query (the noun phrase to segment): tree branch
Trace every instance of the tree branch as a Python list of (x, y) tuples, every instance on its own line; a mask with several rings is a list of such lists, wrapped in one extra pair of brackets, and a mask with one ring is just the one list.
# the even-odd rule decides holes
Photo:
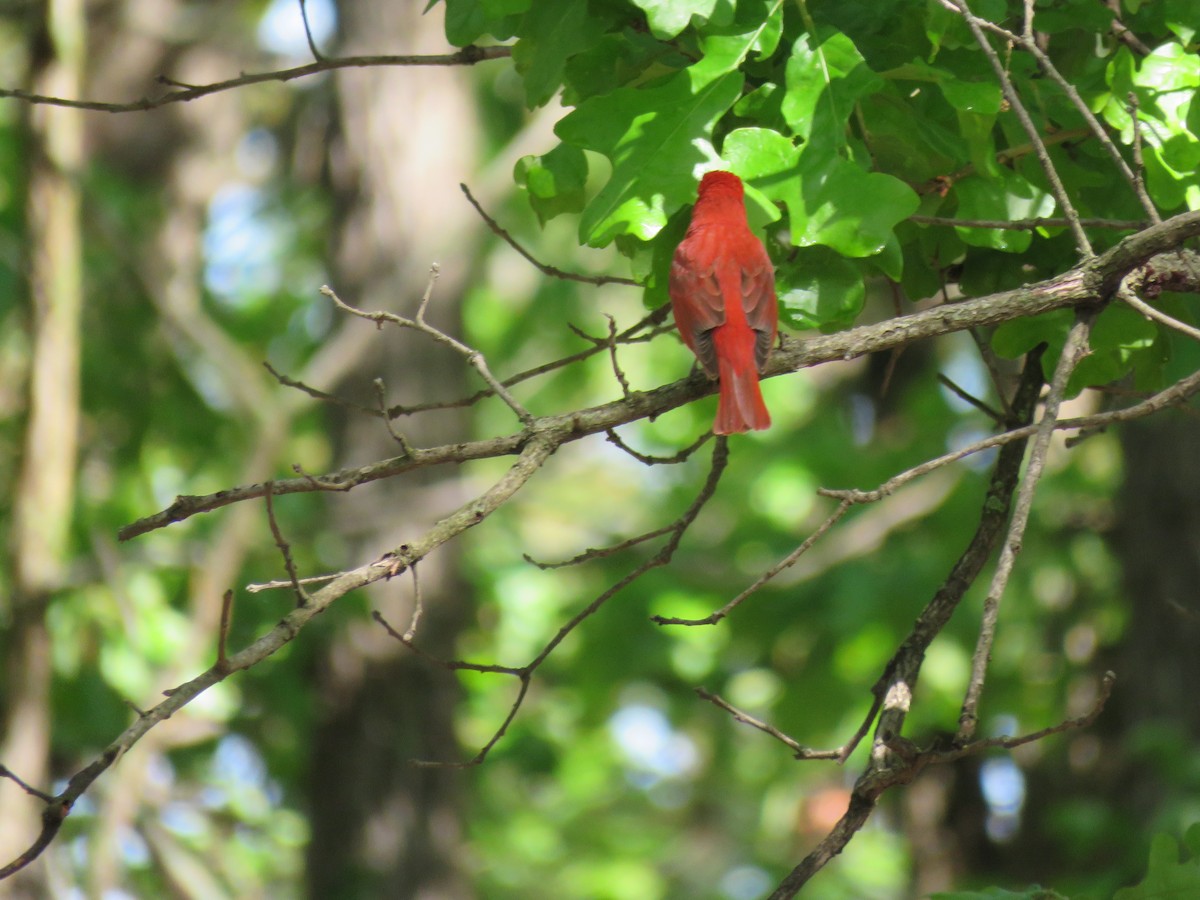
[[(1156, 278), (1174, 279), (1174, 287), (1200, 291), (1194, 271), (1173, 255), (1156, 256), (1179, 247), (1185, 239), (1200, 234), (1200, 211), (1182, 214), (1130, 236), (1105, 253), (1053, 278), (1017, 289), (943, 305), (847, 331), (787, 343), (772, 358), (764, 377), (772, 377), (835, 360), (847, 360), (928, 338), (1060, 309), (1095, 305), (1110, 299), (1125, 276), (1152, 260)], [(537, 417), (517, 433), (423, 449), (359, 467), (344, 468), (321, 476), (275, 480), (274, 495), (328, 490), (341, 491), (419, 468), (515, 454), (525, 446), (531, 434), (555, 435), (556, 447), (642, 418), (653, 417), (716, 391), (716, 384), (696, 371), (688, 377), (647, 392), (634, 391), (626, 398), (586, 409)], [(204, 495), (180, 495), (168, 508), (123, 527), (117, 534), (122, 541), (234, 503), (263, 496), (266, 484), (259, 482)]]
[[(287, 69), (247, 74), (211, 84), (185, 86), (156, 97), (146, 97), (128, 102), (106, 102), (74, 99), (37, 94), (23, 90), (0, 88), (0, 98), (10, 98), (33, 104), (47, 105), (110, 113), (121, 113), (151, 110), (175, 103), (192, 101), (205, 96), (254, 84), (276, 81), (285, 82), (329, 71), (346, 68), (413, 66), (453, 66), (472, 65), (484, 61), (511, 57), (511, 48), (507, 46), (479, 47), (472, 45), (450, 54), (430, 55), (374, 55), (318, 59), (312, 63)], [(158, 80), (165, 85), (175, 84), (163, 75)]]

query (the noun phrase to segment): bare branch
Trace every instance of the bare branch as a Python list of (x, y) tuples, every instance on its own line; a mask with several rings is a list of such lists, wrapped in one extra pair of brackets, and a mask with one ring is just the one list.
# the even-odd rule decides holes
[(841, 519), (853, 504), (851, 500), (843, 500), (836, 510), (829, 516), (794, 550), (776, 564), (762, 574), (759, 578), (720, 609), (701, 619), (692, 619), (669, 617), (655, 615), (650, 619), (659, 625), (673, 625), (696, 626), (717, 624), (746, 599), (779, 574), (796, 563), (799, 559), (812, 545)]
[(274, 513), (273, 502), (273, 482), (267, 481), (264, 497), (270, 529), (284, 562), (285, 568), (296, 596), (297, 606), (302, 606), (311, 600), (309, 595), (299, 581), (296, 569), (291, 554), (290, 545), (284, 538), (280, 529)]
[(1004, 421), (1005, 415), (997, 411), (984, 401), (971, 394), (943, 373), (937, 373), (937, 381), (962, 400), (984, 413), (995, 422), (1000, 423)]
[(793, 751), (794, 758), (798, 760), (823, 759), (833, 760), (838, 758), (839, 750), (815, 750), (804, 746), (768, 723), (763, 722), (736, 708), (718, 695), (709, 692), (701, 687), (696, 687), (695, 692), (698, 696), (730, 714), (737, 721), (757, 729), (776, 739)]
[(1123, 282), (1117, 293), (1117, 297), (1125, 303), (1146, 317), (1175, 330), (1195, 340), (1200, 341), (1200, 330), (1177, 319), (1141, 300), (1127, 284)]
[(513, 466), (485, 492), (435, 523), (424, 535), (393, 550), (374, 561), (342, 573), (290, 611), (265, 634), (237, 653), (226, 655), (223, 666), (217, 664), (192, 679), (164, 692), (165, 699), (136, 719), (95, 760), (72, 776), (63, 791), (49, 800), (43, 812), (43, 828), (31, 847), (0, 871), (0, 881), (31, 862), (50, 844), (74, 803), (101, 774), (157, 724), (171, 716), (209, 688), (235, 673), (258, 664), (294, 639), (309, 622), (346, 594), (392, 575), (418, 562), (438, 547), (481, 522), (513, 496), (546, 461), (556, 445), (551, 438), (544, 436), (528, 440)]
[(17, 89), (0, 89), (0, 99), (9, 98), (31, 103), (111, 113), (120, 113), (151, 110), (175, 103), (192, 101), (205, 96), (254, 84), (269, 82), (285, 82), (336, 69), (407, 66), (453, 66), (472, 65), (484, 61), (511, 57), (511, 48), (507, 46), (478, 47), (471, 45), (451, 54), (431, 55), (374, 55), (319, 59), (312, 63), (287, 69), (241, 75), (235, 78), (203, 85), (179, 85), (165, 77), (160, 77), (160, 83), (180, 88), (156, 97), (146, 97), (126, 103), (105, 102), (48, 96)]
[[(1017, 485), (1024, 449), (1022, 445), (1010, 445), (999, 454), (982, 508), (978, 528), (934, 597), (930, 600), (872, 690), (875, 698), (868, 716), (853, 737), (840, 751), (839, 758), (844, 762), (865, 735), (876, 715), (883, 709), (869, 763), (854, 785), (847, 811), (821, 842), (788, 874), (770, 896), (772, 900), (789, 900), (854, 837), (867, 821), (884, 791), (913, 777), (921, 764), (912, 754), (899, 754), (896, 750), (909, 701), (929, 645), (946, 624), (964, 595), (982, 570), (1003, 530)], [(1031, 419), (1041, 384), (1040, 350), (1027, 356), (1021, 381), (1011, 405), (1020, 418), (1011, 424)]]
[(539, 261), (512, 237), (510, 233), (485, 211), (470, 191), (465, 183), (460, 183), (460, 188), (470, 203), (488, 226), (490, 230), (512, 247), (516, 252), (544, 274), (555, 278), (600, 286), (610, 284), (616, 284), (641, 287), (640, 282), (625, 277), (600, 275), (594, 276), (568, 272)]
[[(217, 667), (223, 670), (227, 665), (227, 643), (232, 620), (233, 591), (229, 589), (223, 594), (218, 634)], [(143, 710), (133, 707), (140, 717), (147, 715)]]
[(1067, 219), (1081, 257), (1088, 258), (1094, 256), (1091, 244), (1080, 223), (1079, 217), (1050, 157), (1039, 130), (1026, 109), (1003, 63), (985, 35), (980, 19), (972, 13), (966, 0), (941, 0), (944, 4), (961, 15), (974, 35), (978, 44), (991, 64), (1005, 98), (1018, 118), (1032, 145), (1060, 209)]
[(690, 445), (669, 457), (654, 456), (641, 453), (624, 442), (613, 428), (606, 431), (608, 441), (635, 459), (647, 465), (672, 465), (684, 462), (709, 440), (714, 436), (712, 430), (707, 430), (702, 434)]
[[(979, 220), (923, 215), (912, 215), (908, 219), (916, 224), (1019, 231), (1031, 231), (1044, 228), (1061, 228), (1070, 226), (1069, 220), (1061, 217), (1045, 217), (1017, 220)], [(1087, 228), (1134, 231), (1140, 230), (1148, 226), (1149, 222), (1145, 220), (1119, 220), (1095, 218), (1079, 218), (1081, 226)]]
[[(267, 582), (248, 584), (245, 589), (252, 594), (268, 590), (293, 587), (293, 582), (289, 580), (276, 580)], [(338, 577), (340, 573), (334, 573), (325, 575), (313, 576), (298, 579), (298, 583), (302, 585), (308, 585), (325, 583)]]
[(1078, 362), (1087, 351), (1087, 340), (1096, 314), (1087, 312), (1078, 314), (1059, 359), (1043, 407), (1043, 415), (1038, 423), (1024, 479), (1018, 491), (1011, 521), (985, 601), (979, 637), (972, 660), (972, 670), (959, 719), (958, 742), (965, 743), (973, 737), (978, 719), (978, 706), (995, 636), (1000, 604), (1020, 550), (1036, 490), (1044, 468), (1051, 438), (1055, 429), (1059, 407), (1065, 395), (1068, 381)]
[(309, 20), (307, 6), (307, 0), (299, 0), (300, 11), (306, 38), (311, 54), (316, 61), (322, 61), (324, 58), (317, 47), (312, 32)]
[[(1060, 309), (1095, 305), (1111, 297), (1125, 276), (1150, 261), (1159, 277), (1178, 280), (1177, 289), (1195, 277), (1185, 260), (1164, 253), (1175, 249), (1185, 240), (1200, 233), (1200, 211), (1184, 213), (1124, 239), (1109, 251), (1049, 280), (1005, 292), (925, 309), (904, 316), (800, 341), (789, 341), (773, 357), (764, 376), (771, 377), (833, 360), (848, 360), (922, 339)], [(317, 491), (345, 491), (362, 484), (425, 467), (514, 454), (528, 441), (528, 432), (555, 436), (557, 446), (649, 416), (658, 415), (717, 390), (713, 382), (695, 372), (688, 377), (648, 392), (634, 391), (630, 397), (591, 408), (537, 418), (530, 427), (513, 434), (425, 449), (414, 448), (410, 454), (333, 472), (319, 478), (309, 475), (274, 482), (274, 494)], [(180, 496), (166, 509), (121, 528), (118, 534), (123, 541), (192, 516), (263, 495), (265, 484), (255, 483), (201, 496)]]
[(482, 353), (464, 344), (455, 338), (428, 323), (425, 319), (425, 312), (439, 273), (439, 267), (435, 262), (430, 268), (430, 280), (419, 304), (416, 317), (411, 319), (384, 311), (366, 312), (343, 302), (329, 286), (321, 286), (320, 292), (330, 298), (341, 310), (376, 323), (377, 327), (386, 322), (418, 331), (449, 347), (464, 357), (480, 375), (494, 394), (502, 399), (513, 411), (525, 426), (533, 424), (533, 418), (492, 374)]
[(380, 414), (391, 437), (400, 447), (403, 455), (411, 455), (412, 447), (404, 436), (394, 428), (387, 401), (386, 386), (381, 378), (376, 378), (373, 382), (376, 392)]

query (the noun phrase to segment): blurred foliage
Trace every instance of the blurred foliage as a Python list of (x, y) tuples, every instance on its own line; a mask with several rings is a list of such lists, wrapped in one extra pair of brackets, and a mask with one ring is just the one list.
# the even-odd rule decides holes
[[(884, 359), (826, 366), (765, 383), (772, 430), (731, 439), (731, 466), (669, 567), (648, 572), (572, 634), (537, 673), (524, 709), (483, 766), (470, 771), (465, 863), (485, 898), (752, 898), (764, 895), (840, 816), (863, 749), (846, 766), (793, 760), (785, 748), (694, 696), (700, 684), (812, 747), (841, 745), (870, 707), (869, 689), (975, 528), (990, 457), (952, 465), (849, 517), (799, 562), (714, 628), (658, 628), (649, 616), (705, 616), (794, 549), (833, 508), (816, 487), (872, 489), (897, 472), (991, 432), (992, 421), (934, 380), (942, 371), (995, 407), (1001, 405), (973, 342), (961, 334)], [(571, 108), (555, 126), (558, 143), (516, 164), (517, 191), (491, 212), (541, 259), (569, 269), (637, 273), (645, 292), (544, 279), (497, 240), (484, 247), (487, 274), (466, 297), (466, 336), (501, 377), (588, 347), (567, 323), (599, 337), (665, 300), (665, 272), (702, 168), (727, 166), (750, 183), (752, 222), (768, 236), (786, 321), (794, 328), (832, 330), (889, 316), (952, 285), (973, 296), (1068, 270), (1076, 250), (1062, 227), (1018, 231), (913, 225), (913, 212), (965, 221), (1060, 214), (984, 57), (961, 19), (937, 3), (733, 0), (443, 0), (448, 40), (459, 46), (490, 38), (513, 43), (518, 92), (501, 62), (471, 72), (495, 159), (557, 95)], [(228, 521), (218, 512), (116, 548), (116, 528), (173, 500), (239, 483), (258, 431), (213, 359), (172, 331), (143, 273), (166, 213), (160, 187), (96, 159), (83, 176), (88, 282), (84, 376), (85, 435), (72, 582), (53, 601), (55, 758), (71, 772), (128, 724), (129, 709), (210, 663), (213, 639), (191, 628), (196, 605), (191, 572)], [(343, 602), (274, 659), (209, 692), (188, 709), (195, 733), (158, 757), (145, 778), (147, 814), (117, 840), (127, 891), (149, 897), (201, 862), (224, 895), (290, 897), (301, 893), (310, 701), (304, 685), (327, 628), (366, 615), (363, 601)], [(708, 446), (680, 465), (647, 467), (600, 438), (565, 446), (521, 495), (464, 539), (477, 616), (459, 642), (464, 659), (524, 665), (570, 617), (658, 549), (653, 542), (567, 569), (543, 571), (523, 560), (555, 561), (668, 524), (692, 502), (709, 469)], [(1053, 456), (1006, 600), (984, 703), (986, 733), (1030, 732), (1076, 714), (1128, 623), (1117, 563), (1103, 539), (1123, 465), (1117, 438), (1103, 433)], [(334, 323), (316, 297), (333, 210), (322, 185), (291, 168), (286, 152), (314, 94), (273, 92), (243, 138), (274, 150), (265, 174), (239, 176), (242, 201), (227, 217), (210, 204), (202, 309), (247, 357), (295, 369), (319, 349)], [(1149, 193), (1165, 214), (1200, 206), (1199, 62), (1190, 3), (1122, 3), (1122, 20), (1153, 52), (1140, 58), (1111, 36), (1112, 12), (1099, 2), (1039, 0), (1035, 19), (1056, 65), (1127, 150), (1135, 136), (1126, 96), (1136, 95)], [(1078, 897), (1103, 897), (1152, 868), (1130, 899), (1195, 872), (1099, 796), (1078, 796), (1027, 818), (1016, 800), (1017, 834), (1037, 834), (1058, 869), (1043, 880)], [(11, 496), (22, 416), (25, 328), (21, 108), (0, 106), (0, 495)], [(1128, 219), (1144, 215), (1062, 91), (1018, 52), (1009, 73), (1051, 143), (1050, 154), (1082, 216)], [(1103, 314), (1075, 389), (1132, 379), (1147, 391), (1196, 366), (1196, 351), (1121, 307)], [(914, 863), (900, 799), (892, 797), (812, 889), (823, 899), (905, 897)], [(980, 586), (929, 652), (907, 731), (920, 744), (954, 730), (977, 628)], [(1177, 832), (1195, 818), (1200, 784), (1188, 735), (1130, 734), (1128, 748), (1178, 792), (1158, 827)], [(600, 354), (514, 389), (534, 412), (560, 412), (620, 396), (610, 359)], [(320, 498), (295, 496), (277, 508), (303, 573), (349, 565)], [(469, 757), (501, 724), (518, 688), (512, 678), (463, 672), (459, 735)], [(671, 455), (710, 427), (712, 398), (621, 430), (640, 452)], [(636, 391), (686, 375), (691, 356), (672, 336), (619, 348), (619, 365)], [(281, 457), (318, 472), (333, 459), (331, 415), (310, 407), (291, 421)], [(1099, 762), (1078, 751), (1087, 736), (1061, 735), (1016, 758), (1016, 773), (1087, 772)], [(1015, 358), (1042, 341), (1061, 348), (1069, 315), (1009, 322), (990, 337), (999, 356)], [(82, 883), (101, 825), (87, 801), (69, 818), (55, 861)], [(291, 601), (284, 594), (239, 594), (231, 645), (241, 646), (270, 626)], [(237, 584), (280, 577), (279, 558), (262, 516)], [(989, 844), (994, 867), (968, 873), (969, 887), (996, 883), (1019, 843), (1011, 833)], [(477, 437), (512, 428), (509, 409), (487, 401), (473, 413)], [(975, 13), (1019, 28), (1021, 3), (975, 2)], [(1167, 294), (1155, 301), (1180, 319), (1200, 323), (1194, 306)], [(467, 485), (483, 484), (505, 461), (464, 466)], [(1054, 892), (990, 890), (941, 897), (1054, 897)], [(1092, 231), (1099, 250), (1121, 233)]]

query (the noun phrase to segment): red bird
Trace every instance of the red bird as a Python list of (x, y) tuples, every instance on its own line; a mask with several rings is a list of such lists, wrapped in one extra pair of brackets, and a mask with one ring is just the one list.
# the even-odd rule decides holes
[(713, 432), (725, 434), (767, 429), (771, 421), (759, 388), (759, 375), (765, 368), (776, 336), (778, 312), (772, 264), (762, 243), (750, 230), (745, 212), (743, 184), (735, 174), (718, 170), (703, 176), (687, 233), (674, 254), (669, 281), (669, 292), (675, 321), (685, 344), (693, 351), (709, 378), (719, 378), (719, 402)]

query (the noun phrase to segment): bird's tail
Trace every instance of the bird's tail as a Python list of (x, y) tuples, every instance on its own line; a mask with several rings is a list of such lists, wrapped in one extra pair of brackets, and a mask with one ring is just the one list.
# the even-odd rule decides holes
[(754, 333), (747, 327), (743, 333), (728, 334), (729, 329), (718, 329), (715, 335), (719, 374), (719, 403), (713, 430), (717, 435), (767, 429), (772, 423), (761, 393), (754, 351)]

